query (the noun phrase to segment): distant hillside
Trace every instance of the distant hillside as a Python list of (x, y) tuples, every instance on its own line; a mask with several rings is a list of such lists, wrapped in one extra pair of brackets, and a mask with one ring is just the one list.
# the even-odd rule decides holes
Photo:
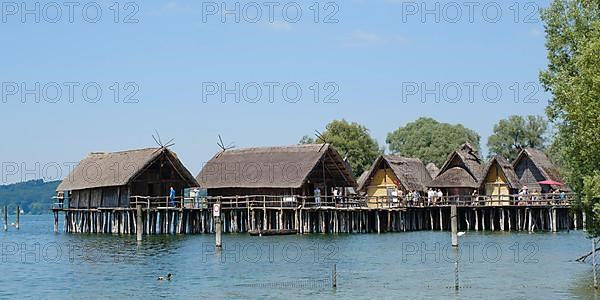
[(44, 214), (50, 212), (47, 210), (51, 207), (52, 201), (51, 197), (55, 196), (55, 191), (60, 181), (45, 182), (41, 180), (34, 180), (8, 185), (0, 185), (0, 206), (9, 205), (9, 213), (14, 214), (17, 205), (21, 206), (25, 213), (26, 214)]

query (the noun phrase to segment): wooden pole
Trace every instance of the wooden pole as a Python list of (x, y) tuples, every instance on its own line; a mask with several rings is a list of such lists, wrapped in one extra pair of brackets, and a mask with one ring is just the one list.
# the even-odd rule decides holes
[(532, 232), (533, 232), (533, 216), (532, 211), (533, 210), (529, 209), (529, 230), (527, 231)]
[(221, 249), (222, 245), (222, 241), (221, 237), (222, 233), (222, 227), (221, 220), (220, 216), (215, 216), (215, 230), (216, 238), (215, 240), (217, 249)]
[(140, 204), (137, 204), (136, 209), (136, 225), (137, 241), (140, 242), (142, 241), (143, 227), (144, 227), (142, 219), (142, 208)]
[(6, 205), (4, 207), (4, 231), (7, 231), (8, 229), (8, 209)]
[(54, 217), (54, 232), (57, 233), (58, 233), (58, 211), (54, 211), (53, 213)]
[(557, 215), (556, 208), (552, 208), (551, 210), (552, 214), (552, 230), (553, 232), (557, 232), (558, 231), (557, 226)]
[(16, 225), (16, 230), (19, 230), (20, 224), (20, 208), (17, 204), (16, 211), (16, 222), (15, 227)]
[[(460, 290), (459, 289), (459, 269), (458, 260), (459, 259), (455, 260), (455, 278), (454, 286), (456, 291)], [(458, 258), (458, 253), (457, 256)]]
[(380, 220), (379, 211), (375, 211), (376, 215), (376, 219), (377, 233), (380, 234)]
[(222, 233), (221, 212), (221, 203), (220, 198), (218, 203), (214, 204), (213, 209), (213, 214), (215, 225), (215, 245), (217, 249), (221, 249), (222, 247), (222, 236), (221, 238)]
[(593, 285), (594, 289), (597, 289), (598, 285), (597, 286), (597, 281), (596, 262), (596, 240), (594, 237), (592, 240), (592, 258), (593, 276)]
[(268, 229), (267, 224), (267, 218), (266, 201), (266, 196), (263, 196), (263, 224), (262, 228), (263, 230), (267, 230)]
[(458, 247), (458, 237), (457, 232), (458, 234), (458, 224), (457, 220), (458, 216), (457, 211), (457, 206), (452, 204), (451, 209), (451, 221), (452, 241), (452, 247)]
[(337, 275), (336, 264), (333, 264), (332, 273), (332, 286), (334, 289), (337, 288)]

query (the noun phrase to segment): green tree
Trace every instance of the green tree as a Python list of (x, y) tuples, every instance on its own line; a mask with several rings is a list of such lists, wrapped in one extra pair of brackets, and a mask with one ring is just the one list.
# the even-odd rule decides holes
[(350, 123), (343, 119), (341, 120), (335, 120), (326, 125), (326, 129), (322, 134), (323, 139), (319, 138), (312, 138), (308, 136), (303, 136), (299, 143), (301, 144), (322, 143), (326, 141), (330, 143), (339, 151), (341, 155), (347, 155), (353, 170), (355, 176), (359, 176), (363, 172), (368, 169), (377, 156), (382, 153), (376, 140), (370, 136), (369, 131), (366, 127), (355, 122)]
[[(600, 171), (595, 171), (593, 175), (589, 176), (585, 176), (583, 179), (583, 194), (582, 203), (583, 207), (587, 208), (596, 216), (600, 215)], [(586, 225), (588, 228), (588, 234), (595, 236), (600, 236), (600, 218), (594, 217)]]
[(544, 149), (546, 140), (545, 135), (547, 128), (547, 121), (541, 116), (536, 116), (530, 115), (525, 117), (514, 115), (506, 119), (501, 120), (493, 127), (493, 133), (488, 139), (487, 145), (489, 149), (489, 157), (499, 154), (511, 161), (515, 159), (522, 148), (529, 147), (539, 149)]
[(545, 25), (547, 55), (549, 63), (547, 69), (540, 73), (540, 80), (547, 91), (551, 92), (552, 97), (546, 110), (547, 114), (557, 131), (552, 146), (552, 153), (558, 160), (568, 183), (581, 196), (583, 208), (593, 220), (588, 221), (588, 232), (593, 236), (600, 236), (599, 215), (597, 208), (599, 198), (592, 193), (598, 190), (592, 187), (599, 184), (595, 172), (600, 164), (600, 131), (598, 127), (600, 118), (600, 0), (554, 0), (549, 7), (542, 11), (542, 19)]
[(386, 141), (392, 153), (406, 156), (419, 158), (426, 164), (430, 162), (434, 163), (439, 167), (444, 163), (450, 153), (466, 142), (470, 142), (475, 147), (479, 150), (480, 136), (474, 131), (459, 124), (455, 125), (445, 123), (441, 123), (431, 118), (426, 118), (422, 117), (388, 134)]

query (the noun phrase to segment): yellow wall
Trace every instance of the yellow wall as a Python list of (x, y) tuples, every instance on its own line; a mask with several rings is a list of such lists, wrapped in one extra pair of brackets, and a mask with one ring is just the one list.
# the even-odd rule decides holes
[(492, 200), (497, 201), (502, 201), (497, 204), (507, 204), (509, 203), (504, 203), (510, 199), (507, 197), (493, 197), (496, 196), (506, 196), (510, 195), (510, 191), (508, 187), (507, 180), (501, 168), (495, 161), (494, 164), (490, 169), (485, 179), (484, 184), (485, 194), (488, 196), (492, 196)]
[(369, 196), (369, 206), (376, 206), (376, 199), (373, 197), (380, 196), (387, 196), (387, 188), (396, 188), (394, 181), (398, 181), (396, 177), (391, 169), (387, 168), (388, 169), (380, 169), (376, 171), (367, 188), (367, 196)]

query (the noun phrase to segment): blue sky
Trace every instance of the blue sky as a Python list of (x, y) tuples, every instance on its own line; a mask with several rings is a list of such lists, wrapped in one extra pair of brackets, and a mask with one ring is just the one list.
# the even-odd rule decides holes
[[(238, 2), (240, 22), (236, 22), (234, 14), (221, 11), (221, 2), (171, 0), (136, 2), (120, 1), (118, 11), (111, 1), (81, 1), (71, 16), (63, 2), (27, 2), (31, 10), (39, 3), (39, 12), (23, 15), (22, 7), (3, 4), (0, 23), (0, 78), (3, 98), (0, 107), (3, 143), (0, 154), (3, 165), (2, 183), (52, 175), (43, 166), (76, 162), (92, 151), (112, 151), (155, 146), (151, 135), (156, 128), (164, 140), (175, 138), (174, 149), (194, 175), (218, 149), (216, 143), (218, 133), (238, 147), (294, 144), (304, 135), (323, 128), (330, 120), (342, 118), (363, 123), (383, 146), (387, 133), (424, 115), (444, 122), (460, 123), (480, 133), (483, 148), (495, 122), (512, 114), (543, 114), (549, 97), (538, 85), (538, 72), (546, 66), (543, 27), (535, 10), (548, 5), (547, 1), (521, 2), (482, 2), (470, 8), (468, 2), (371, 0), (330, 2), (300, 1), (274, 1), (272, 20), (265, 2), (226, 1), (226, 9), (234, 9)], [(299, 87), (303, 96), (293, 103), (280, 96), (286, 83), (290, 99)], [(236, 83), (240, 84), (240, 96), (228, 95), (221, 101), (221, 88), (234, 89)], [(256, 96), (256, 85), (261, 87), (262, 97), (253, 104), (244, 97)], [(23, 93), (23, 88), (35, 90), (35, 83), (40, 83), (39, 96)], [(89, 104), (96, 88), (102, 90), (102, 98)], [(6, 172), (6, 163), (19, 165), (19, 172)], [(332, 92), (337, 103), (323, 103), (325, 96)], [(131, 91), (138, 103), (122, 103)], [(87, 99), (80, 95), (86, 83), (91, 96)], [(215, 95), (206, 94), (208, 86), (219, 86)], [(269, 84), (276, 93), (272, 102), (268, 100)], [(48, 3), (59, 3), (62, 16), (57, 16), (58, 9)], [(74, 92), (73, 101), (69, 101), (69, 84)], [(319, 7), (319, 22), (315, 22), (315, 7)], [(56, 97), (56, 85), (61, 87), (62, 97)], [(474, 97), (469, 102), (469, 86), (473, 87)], [(438, 96), (425, 93), (424, 88), (438, 92)], [(318, 100), (314, 94), (316, 82), (320, 91)], [(495, 91), (499, 88), (503, 95), (496, 100)], [(94, 11), (99, 7), (103, 14), (97, 18)], [(293, 12), (298, 6), (302, 12), (301, 17)], [(120, 91), (116, 104), (114, 90)], [(481, 96), (485, 85), (488, 96)], [(263, 15), (257, 17), (257, 6)]]

